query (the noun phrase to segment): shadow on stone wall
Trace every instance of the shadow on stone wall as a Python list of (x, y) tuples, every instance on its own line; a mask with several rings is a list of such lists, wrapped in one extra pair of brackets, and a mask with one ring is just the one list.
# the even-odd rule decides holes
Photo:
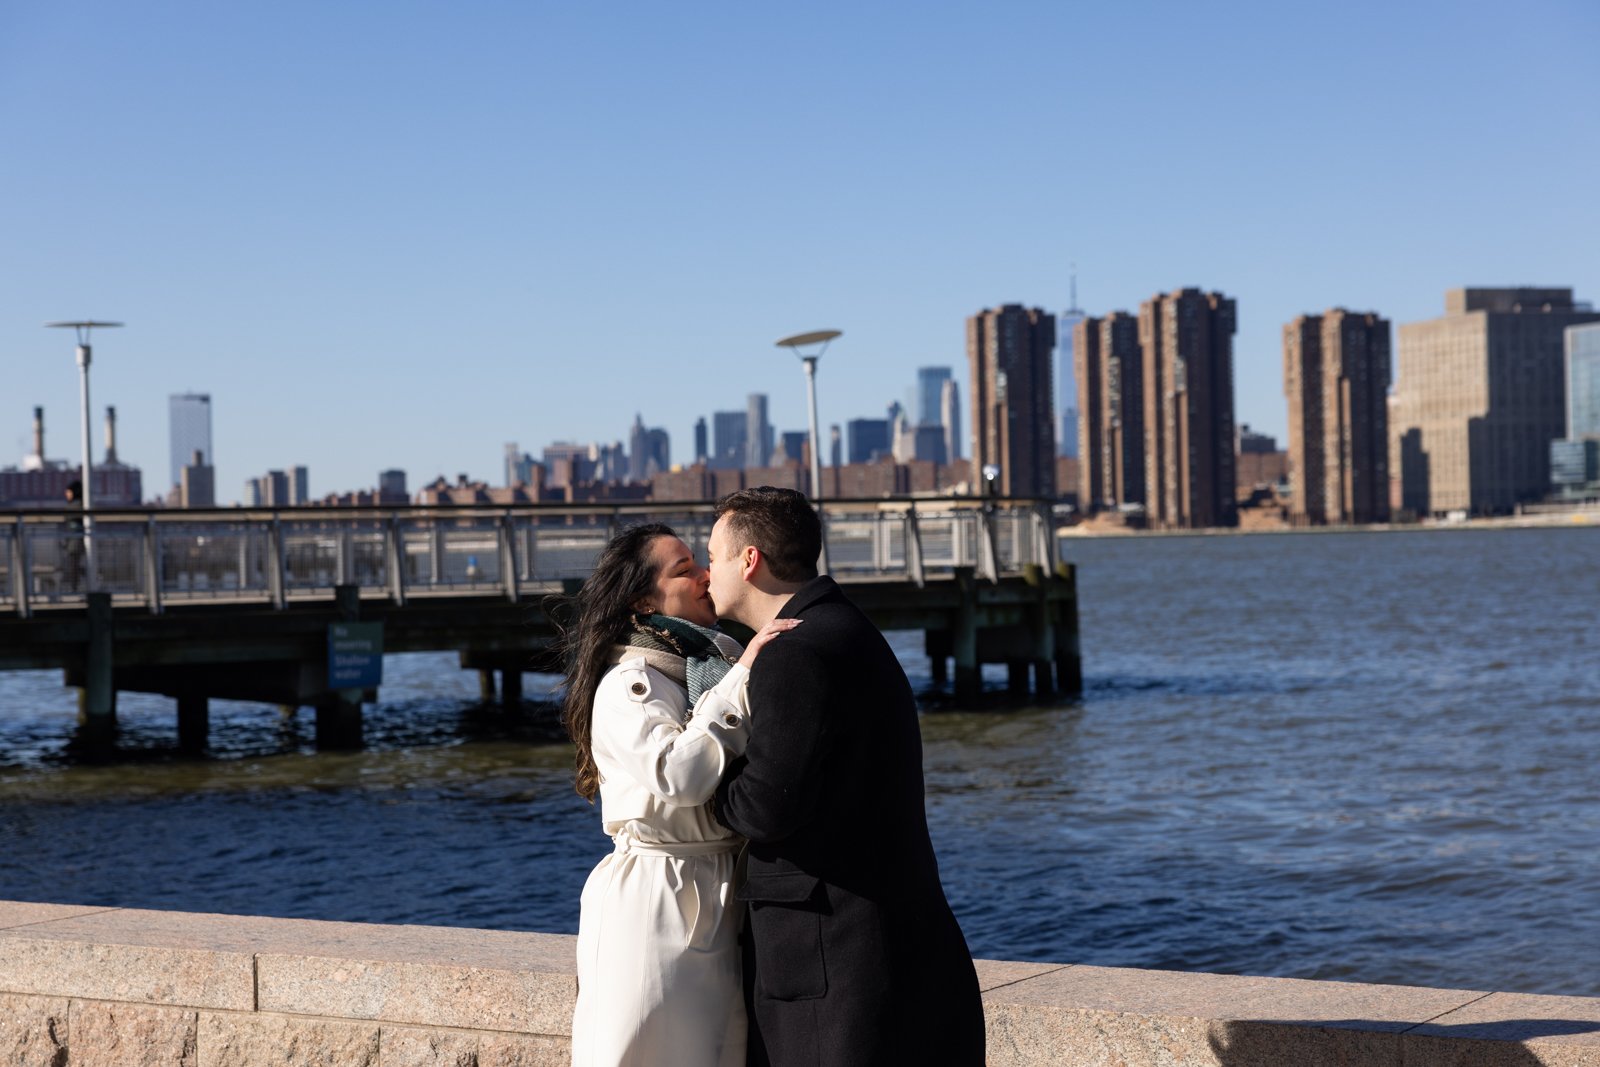
[[(1218, 1024), (1208, 1038), (1220, 1067), (1344, 1067), (1349, 1064), (1424, 1064), (1435, 1067), (1544, 1067), (1544, 1059), (1517, 1043), (1532, 1038), (1600, 1032), (1600, 1025), (1592, 1021), (1552, 1019), (1509, 1019), (1486, 1023), (1452, 1026), (1427, 1024), (1406, 1032), (1393, 1031), (1394, 1023), (1369, 1020), (1267, 1021), (1237, 1021)], [(1323, 1039), (1313, 1043), (1307, 1041), (1306, 1030), (1316, 1030)]]

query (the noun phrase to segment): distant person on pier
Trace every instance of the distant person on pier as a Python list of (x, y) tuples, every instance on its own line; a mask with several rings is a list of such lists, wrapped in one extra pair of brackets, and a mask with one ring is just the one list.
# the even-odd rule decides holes
[(62, 554), (64, 564), (63, 587), (66, 592), (78, 592), (83, 581), (85, 550), (84, 546), (83, 489), (81, 480), (74, 480), (65, 487), (64, 496), (68, 516), (63, 523)]
[(749, 907), (745, 949), (746, 996), (750, 1011), (749, 1064), (838, 1066), (901, 1063), (961, 1067), (985, 1063), (985, 1027), (980, 991), (967, 945), (942, 889), (926, 822), (919, 723), (910, 683), (884, 637), (830, 578), (816, 574), (821, 547), (821, 521), (803, 494), (763, 486), (736, 492), (719, 502), (710, 541), (711, 594), (718, 613), (762, 633), (775, 620), (800, 619), (805, 624), (772, 644), (753, 667), (747, 684), (755, 721), (745, 754), (732, 762), (716, 795), (715, 816), (728, 829), (748, 839), (746, 876), (738, 895)]
[(731, 761), (745, 750), (751, 728), (746, 689), (749, 667), (764, 644), (796, 623), (763, 625), (748, 649), (716, 630), (707, 572), (669, 526), (648, 523), (624, 531), (609, 543), (579, 594), (566, 638), (569, 668), (562, 716), (577, 749), (577, 792), (591, 801), (599, 795), (603, 827), (615, 846), (590, 875), (582, 893), (577, 955), (579, 989), (571, 1036), (574, 1067), (742, 1067), (746, 1060), (746, 1015), (741, 983), (739, 938), (743, 910), (733, 901), (735, 862), (742, 840), (714, 819), (707, 805)]

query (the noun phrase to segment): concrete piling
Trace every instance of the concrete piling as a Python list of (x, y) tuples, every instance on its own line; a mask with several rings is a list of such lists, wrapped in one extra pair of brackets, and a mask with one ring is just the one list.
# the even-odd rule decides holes
[(110, 747), (116, 734), (116, 696), (114, 670), (114, 622), (110, 593), (92, 592), (86, 595), (87, 631), (79, 696), (79, 740), (86, 746), (97, 749)]

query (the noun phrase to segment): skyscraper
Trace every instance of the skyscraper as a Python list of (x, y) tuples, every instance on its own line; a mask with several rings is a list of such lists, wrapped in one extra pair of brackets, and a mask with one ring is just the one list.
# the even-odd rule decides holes
[(649, 458), (648, 430), (643, 423), (641, 414), (636, 413), (636, 419), (630, 430), (628, 454), (627, 476), (628, 480), (636, 482), (644, 481), (648, 476), (646, 470)]
[(517, 443), (510, 442), (505, 445), (505, 469), (504, 474), (505, 484), (508, 488), (520, 485), (533, 485), (533, 468), (536, 461), (532, 455), (522, 451)]
[(181, 508), (207, 508), (215, 506), (214, 468), (204, 462), (201, 453), (197, 450), (191, 455), (191, 461), (181, 470), (178, 488), (178, 503)]
[[(804, 466), (809, 466), (809, 430), (787, 431), (780, 435), (780, 449), (784, 463), (798, 463)], [(773, 460), (775, 464), (778, 458), (775, 453)]]
[(705, 417), (701, 416), (696, 421), (694, 427), (694, 448), (693, 463), (702, 464), (706, 463), (709, 457), (708, 448), (708, 429)]
[(1234, 415), (1231, 341), (1236, 328), (1236, 303), (1219, 292), (1207, 293), (1191, 287), (1157, 295), (1141, 305), (1139, 323), (1145, 419), (1146, 509), (1152, 525), (1171, 528), (1230, 526), (1237, 522), (1235, 495)]
[(1057, 440), (1059, 456), (1081, 457), (1079, 422), (1084, 418), (1084, 409), (1089, 402), (1084, 396), (1075, 375), (1076, 358), (1075, 349), (1077, 338), (1076, 325), (1086, 317), (1077, 302), (1075, 265), (1071, 277), (1071, 303), (1069, 308), (1058, 316), (1057, 329), (1059, 344), (1059, 360), (1056, 377), (1058, 389), (1057, 408), (1060, 418), (1060, 430)]
[(385, 504), (404, 504), (409, 502), (406, 473), (399, 469), (390, 469), (379, 472), (378, 481), (379, 502)]
[(1387, 399), (1390, 365), (1389, 323), (1374, 313), (1355, 313), (1336, 308), (1320, 316), (1300, 316), (1284, 327), (1284, 378), (1289, 410), (1290, 509), (1299, 521), (1310, 523), (1361, 523), (1385, 521), (1389, 514)]
[(999, 469), (996, 490), (1002, 495), (1053, 497), (1056, 492), (1052, 361), (1055, 347), (1055, 318), (1041, 309), (1012, 304), (985, 310), (967, 319), (967, 347), (971, 376), (973, 463), (976, 472), (991, 464)]
[(1566, 430), (1563, 333), (1569, 326), (1600, 320), (1600, 313), (1575, 305), (1571, 288), (1466, 288), (1447, 291), (1443, 318), (1399, 325), (1395, 401), (1390, 429), (1390, 470), (1398, 473), (1401, 506), (1423, 517), (1458, 510), (1481, 514), (1510, 511), (1517, 503), (1542, 498), (1550, 486), (1550, 444)]
[(297, 465), (290, 468), (288, 475), (289, 504), (293, 506), (303, 506), (309, 503), (309, 479), (308, 468), (303, 465)]
[(849, 420), (846, 425), (848, 462), (854, 464), (871, 462), (892, 452), (891, 428), (887, 419), (862, 419)]
[(961, 413), (958, 384), (952, 377), (941, 384), (940, 411), (940, 423), (944, 433), (947, 462), (953, 462), (963, 457), (964, 452), (963, 443), (964, 439), (961, 430)]
[(169, 400), (169, 446), (171, 484), (174, 488), (181, 484), (183, 468), (190, 463), (196, 451), (200, 452), (206, 466), (214, 465), (212, 446), (212, 423), (211, 400), (209, 394), (186, 393), (170, 395)]
[(712, 417), (713, 447), (711, 466), (716, 469), (739, 469), (743, 467), (746, 455), (748, 416), (744, 411), (714, 412)]
[(746, 453), (743, 465), (748, 468), (765, 467), (769, 464), (773, 442), (773, 432), (768, 419), (768, 398), (766, 394), (752, 393), (747, 397), (746, 426)]
[(1566, 436), (1570, 439), (1600, 439), (1600, 324), (1571, 326), (1564, 332), (1567, 411)]
[(1072, 347), (1077, 385), (1081, 509), (1089, 511), (1146, 503), (1143, 369), (1136, 317), (1118, 310), (1101, 318), (1085, 317), (1078, 322)]
[(920, 367), (917, 372), (917, 425), (943, 425), (943, 413), (942, 402), (943, 384), (953, 379), (950, 367)]

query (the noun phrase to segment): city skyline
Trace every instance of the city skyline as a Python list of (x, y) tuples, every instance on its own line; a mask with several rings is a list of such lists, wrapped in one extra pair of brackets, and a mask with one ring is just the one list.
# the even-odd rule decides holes
[[(687, 451), (694, 419), (764, 392), (779, 432), (806, 425), (802, 370), (773, 340), (801, 329), (843, 329), (818, 369), (819, 418), (824, 428), (873, 411), (854, 398), (902, 396), (916, 366), (963, 363), (961, 321), (973, 308), (1013, 303), (1063, 312), (1076, 262), (1079, 304), (1093, 316), (1187, 285), (1237, 297), (1237, 417), (1285, 438), (1279, 347), (1282, 324), (1331, 306), (1374, 308), (1395, 324), (1431, 318), (1445, 288), (1542, 284), (1600, 293), (1600, 211), (1587, 181), (1600, 150), (1592, 108), (1600, 80), (1584, 46), (1600, 27), (1594, 5), (1547, 0), (1511, 18), (1481, 2), (1441, 11), (1355, 5), (1331, 36), (1315, 11), (1246, 3), (1230, 9), (1058, 9), (1041, 3), (929, 11), (912, 24), (888, 10), (632, 12), (624, 34), (607, 10), (407, 11), (378, 21), (357, 9), (262, 12), (185, 3), (156, 12), (93, 1), (7, 11), (0, 41), (0, 132), (9, 147), (0, 208), (14, 254), (0, 267), (0, 350), (13, 407), (0, 413), (0, 464), (22, 458), (33, 404), (65, 432), (77, 407), (71, 345), (39, 326), (59, 316), (106, 316), (129, 325), (95, 344), (95, 401), (119, 407), (122, 458), (165, 480), (165, 396), (194, 389), (215, 398), (217, 481), (224, 494), (295, 456), (312, 463), (313, 494), (370, 483), (382, 468), (494, 478), (505, 440), (622, 439), (637, 409)], [(1061, 45), (1018, 64), (995, 19)], [(1029, 147), (1005, 158), (969, 150), (972, 130)], [(1362, 129), (1362, 154), (1321, 151), (1332, 130)], [(1141, 47), (1116, 55), (1069, 44), (1136, 36)], [(817, 54), (830, 57), (814, 78), (789, 73)]]

